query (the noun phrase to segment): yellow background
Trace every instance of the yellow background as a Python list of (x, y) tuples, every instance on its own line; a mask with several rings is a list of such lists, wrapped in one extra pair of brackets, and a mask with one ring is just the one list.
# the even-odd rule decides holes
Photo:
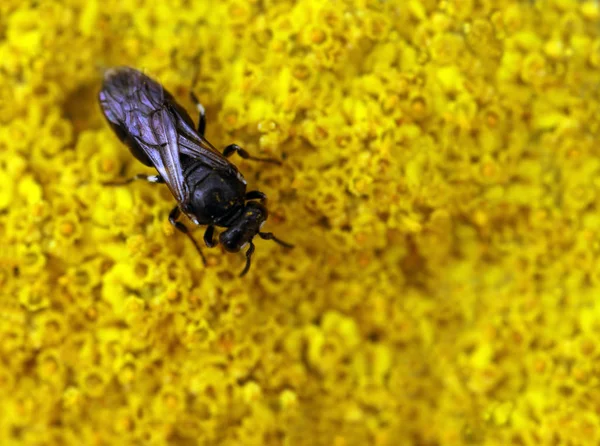
[[(514, 1), (254, 0), (145, 2), (141, 0), (0, 1), (0, 445), (16, 445), (582, 445), (600, 442), (600, 261), (600, 9), (597, 1)], [(101, 183), (151, 171), (133, 158), (104, 121), (96, 100), (104, 69), (129, 64), (160, 80), (191, 113), (190, 86), (207, 108), (207, 138), (220, 148), (235, 141), (253, 154), (285, 159), (282, 167), (235, 160), (250, 185), (269, 194), (270, 217), (265, 228), (297, 246), (291, 251), (259, 239), (251, 273), (240, 279), (244, 256), (206, 249), (210, 265), (205, 269), (192, 245), (166, 222), (174, 200), (164, 185), (136, 183), (118, 189)]]

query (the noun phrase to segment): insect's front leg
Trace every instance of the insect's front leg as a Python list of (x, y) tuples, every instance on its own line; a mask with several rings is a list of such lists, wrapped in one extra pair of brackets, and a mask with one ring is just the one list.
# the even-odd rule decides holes
[(207, 263), (204, 255), (199, 245), (195, 239), (191, 234), (186, 226), (182, 222), (177, 221), (181, 213), (179, 207), (175, 207), (169, 214), (169, 222), (178, 230), (186, 235), (193, 243), (196, 249), (200, 255), (202, 259), (204, 265), (206, 266)]
[(200, 102), (196, 95), (195, 95), (193, 91), (190, 91), (190, 98), (194, 103), (197, 109), (199, 114), (198, 127), (198, 133), (202, 136), (204, 136), (206, 124), (206, 114), (204, 106)]
[(207, 247), (211, 248), (216, 246), (218, 242), (214, 240), (213, 236), (215, 227), (211, 225), (207, 227), (207, 228), (204, 235), (204, 240)]
[(229, 144), (223, 151), (223, 155), (226, 157), (230, 157), (233, 153), (237, 153), (241, 158), (246, 159), (257, 161), (266, 162), (281, 165), (281, 161), (273, 158), (264, 158), (251, 156), (248, 152), (236, 144)]
[(263, 204), (265, 204), (267, 200), (267, 195), (262, 192), (257, 190), (253, 190), (246, 193), (245, 198), (245, 200), (252, 200), (257, 199)]
[(114, 186), (130, 184), (134, 181), (139, 180), (144, 180), (148, 182), (155, 183), (165, 183), (164, 179), (159, 175), (152, 175), (138, 174), (133, 177), (128, 179), (107, 182), (101, 183), (104, 185)]
[(251, 259), (253, 252), (254, 254), (255, 247), (251, 240), (247, 251), (246, 254), (246, 264), (242, 272), (241, 272), (239, 277), (243, 276), (247, 273), (250, 268), (251, 264)]

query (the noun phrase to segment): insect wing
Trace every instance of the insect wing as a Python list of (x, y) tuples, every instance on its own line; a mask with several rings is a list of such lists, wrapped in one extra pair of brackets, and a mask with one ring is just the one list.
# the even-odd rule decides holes
[(178, 135), (178, 139), (181, 153), (195, 159), (200, 159), (204, 163), (216, 169), (230, 169), (234, 167), (222, 154), (218, 152), (214, 146), (194, 130), (185, 120), (181, 119), (178, 123), (179, 130)]
[(170, 105), (169, 99), (160, 85), (139, 71), (125, 67), (112, 69), (106, 72), (103, 88), (100, 94), (100, 102), (106, 117), (117, 130), (121, 139), (124, 135), (129, 140), (146, 155), (170, 189), (177, 201), (181, 203), (186, 203), (189, 195), (184, 182), (179, 154), (178, 123), (184, 119)]
[(180, 158), (180, 154), (186, 155), (216, 169), (237, 172), (237, 168), (232, 164), (193, 128), (193, 122), (185, 110), (179, 106), (171, 94), (158, 83), (137, 70), (127, 67), (120, 67), (106, 71), (103, 88), (100, 94), (100, 102), (106, 117), (121, 139), (127, 142), (135, 156), (142, 161), (145, 155), (163, 178), (177, 200), (181, 203), (187, 203), (189, 193), (184, 181)]
[(176, 119), (169, 110), (162, 108), (154, 113), (151, 120), (152, 124), (151, 128), (154, 133), (155, 140), (160, 142), (158, 146), (154, 146), (155, 152), (159, 154), (161, 163), (155, 162), (155, 167), (165, 181), (175, 197), (181, 203), (185, 203), (188, 199), (189, 193), (185, 184), (183, 174), (180, 158), (177, 132), (176, 125)]

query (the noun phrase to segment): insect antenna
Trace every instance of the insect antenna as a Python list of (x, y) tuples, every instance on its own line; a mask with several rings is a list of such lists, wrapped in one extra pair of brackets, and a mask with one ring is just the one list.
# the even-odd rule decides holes
[(273, 234), (271, 233), (259, 232), (259, 234), (258, 234), (262, 239), (267, 240), (272, 240), (281, 245), (287, 248), (292, 248), (295, 246), (279, 239)]

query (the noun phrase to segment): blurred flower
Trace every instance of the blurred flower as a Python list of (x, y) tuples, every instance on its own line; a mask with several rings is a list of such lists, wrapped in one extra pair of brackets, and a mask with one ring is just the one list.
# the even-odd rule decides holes
[[(600, 130), (600, 9), (596, 1), (499, 2), (466, 0), (387, 2), (374, 0), (316, 1), (266, 0), (210, 2), (69, 1), (28, 2), (5, 0), (0, 3), (0, 353), (0, 444), (122, 445), (226, 444), (263, 445), (300, 444), (364, 445), (427, 444), (591, 444), (600, 441), (596, 340), (600, 332), (600, 244), (598, 134)], [(291, 252), (259, 239), (250, 274), (237, 278), (245, 258), (205, 247), (206, 268), (190, 242), (166, 221), (175, 201), (165, 185), (136, 182), (121, 187), (104, 184), (153, 171), (137, 161), (107, 126), (96, 101), (102, 71), (115, 65), (132, 65), (159, 79), (189, 112), (191, 87), (208, 110), (207, 138), (219, 148), (235, 141), (253, 154), (283, 159), (282, 167), (234, 159), (252, 189), (259, 188), (270, 197), (268, 230), (297, 245)]]

